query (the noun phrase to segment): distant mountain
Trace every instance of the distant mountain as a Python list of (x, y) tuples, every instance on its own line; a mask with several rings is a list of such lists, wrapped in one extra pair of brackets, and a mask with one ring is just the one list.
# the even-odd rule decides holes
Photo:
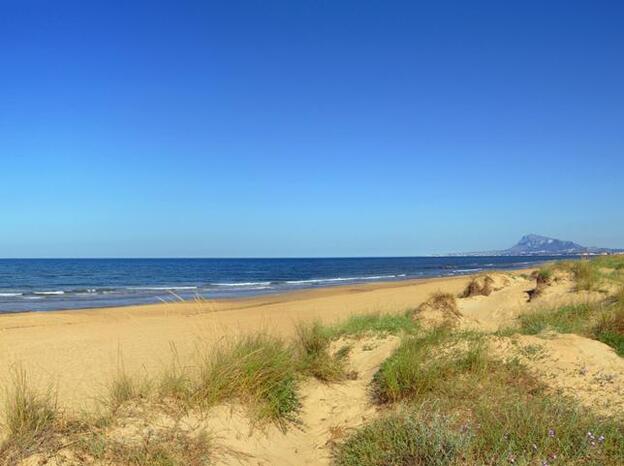
[(467, 253), (454, 255), (481, 256), (489, 255), (496, 256), (550, 256), (583, 255), (588, 254), (592, 255), (605, 254), (624, 252), (624, 250), (592, 247), (586, 247), (571, 241), (566, 241), (533, 234), (529, 234), (522, 237), (516, 245), (504, 250)]
[(512, 247), (502, 251), (501, 254), (506, 255), (567, 255), (578, 254), (588, 252), (591, 248), (587, 248), (571, 241), (566, 241), (533, 234), (529, 234), (522, 237), (518, 243)]

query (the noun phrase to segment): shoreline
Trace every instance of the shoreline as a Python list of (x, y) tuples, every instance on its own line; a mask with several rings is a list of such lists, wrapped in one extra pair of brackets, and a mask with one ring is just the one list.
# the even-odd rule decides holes
[[(121, 366), (131, 374), (155, 375), (170, 363), (174, 356), (191, 364), (198, 348), (208, 347), (224, 339), (260, 332), (267, 332), (279, 337), (287, 338), (293, 335), (298, 324), (318, 321), (324, 324), (333, 324), (355, 314), (398, 313), (417, 307), (433, 293), (440, 291), (456, 294), (462, 291), (473, 275), (342, 286), (304, 290), (270, 296), (212, 301), (184, 302), (83, 310), (10, 313), (0, 316), (0, 381), (8, 381), (15, 368), (23, 368), (31, 377), (34, 385), (44, 390), (52, 385), (57, 388), (59, 405), (74, 409), (90, 409), (106, 391), (107, 385)], [(521, 269), (504, 273), (520, 275), (532, 269)]]
[(303, 294), (318, 292), (322, 293), (328, 290), (341, 290), (353, 288), (386, 287), (399, 286), (434, 280), (441, 280), (470, 277), (488, 273), (515, 272), (527, 270), (533, 270), (553, 260), (546, 260), (542, 262), (534, 262), (529, 268), (525, 265), (518, 267), (494, 268), (465, 273), (457, 273), (445, 275), (436, 275), (421, 277), (411, 277), (388, 280), (359, 281), (341, 284), (327, 284), (319, 286), (302, 287), (291, 289), (278, 289), (262, 292), (228, 296), (207, 297), (199, 295), (181, 298), (174, 288), (169, 295), (157, 296), (153, 299), (161, 302), (143, 302), (123, 304), (97, 305), (81, 307), (66, 307), (46, 309), (16, 309), (0, 310), (0, 319), (7, 315), (61, 313), (89, 312), (105, 310), (149, 307), (201, 301), (214, 303), (261, 300), (284, 297), (292, 295)]

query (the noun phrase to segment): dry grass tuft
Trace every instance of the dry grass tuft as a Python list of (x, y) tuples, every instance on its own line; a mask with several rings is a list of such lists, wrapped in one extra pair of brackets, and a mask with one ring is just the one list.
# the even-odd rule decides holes
[(56, 401), (51, 390), (44, 394), (39, 394), (31, 388), (26, 373), (23, 369), (17, 368), (13, 375), (12, 387), (7, 390), (5, 409), (5, 426), (9, 436), (15, 439), (20, 438), (30, 438), (35, 437), (48, 429), (56, 421), (57, 415)]
[(430, 298), (419, 306), (413, 314), (413, 318), (424, 324), (428, 327), (447, 326), (455, 326), (462, 315), (459, 310), (455, 296), (449, 293), (437, 292), (430, 296)]
[(136, 466), (198, 466), (210, 464), (211, 454), (213, 450), (210, 440), (204, 433), (194, 436), (175, 427), (155, 430), (146, 430), (140, 439), (131, 441), (114, 440), (108, 437), (102, 432), (95, 431), (81, 438), (74, 453), (80, 460), (89, 463)]
[(467, 298), (475, 296), (488, 296), (494, 291), (493, 287), (494, 283), (494, 279), (488, 275), (475, 277), (471, 280), (464, 291), (460, 294), (459, 298)]
[(554, 279), (553, 270), (549, 267), (544, 267), (533, 273), (533, 277), (536, 281), (536, 287), (532, 290), (528, 291), (529, 301), (531, 301), (542, 295), (545, 289), (550, 286)]

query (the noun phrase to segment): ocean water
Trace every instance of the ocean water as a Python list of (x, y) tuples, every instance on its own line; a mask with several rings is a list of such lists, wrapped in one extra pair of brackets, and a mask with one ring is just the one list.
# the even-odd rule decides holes
[(0, 259), (0, 312), (39, 311), (101, 307), (154, 303), (198, 296), (210, 299), (250, 296), (294, 290), (378, 281), (387, 281), (474, 273), (490, 269), (507, 269), (520, 268), (556, 258), (552, 257), (407, 257), (403, 258), (335, 258), (301, 259)]

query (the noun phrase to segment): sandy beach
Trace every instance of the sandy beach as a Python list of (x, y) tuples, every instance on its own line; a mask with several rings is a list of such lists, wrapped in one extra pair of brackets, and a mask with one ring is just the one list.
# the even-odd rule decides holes
[(439, 290), (456, 293), (463, 289), (470, 278), (465, 276), (326, 288), (246, 299), (176, 303), (71, 311), (37, 312), (0, 315), (0, 380), (5, 380), (16, 366), (24, 367), (38, 387), (56, 386), (61, 405), (76, 408), (89, 407), (106, 389), (106, 385), (121, 363), (129, 372), (151, 374), (171, 361), (173, 346), (183, 361), (199, 345), (208, 345), (227, 336), (262, 330), (285, 336), (292, 333), (297, 322), (319, 320), (325, 323), (333, 323), (354, 314), (373, 312), (399, 312), (416, 307), (432, 293)]
[[(426, 333), (450, 324), (453, 331), (444, 338), (458, 338), (457, 354), (424, 336), (425, 361), (465, 353), (473, 345), (492, 366), (480, 373), (481, 383), (493, 383), (489, 371), (501, 371), (523, 369), (512, 399), (516, 401), (538, 387), (547, 396), (561, 396), (599, 416), (620, 416), (624, 409), (624, 393), (619, 382), (624, 375), (624, 359), (610, 347), (578, 329), (577, 333), (555, 332), (544, 324), (541, 331), (529, 331), (524, 317), (549, 310), (547, 316), (557, 312), (603, 312), (620, 288), (604, 274), (599, 288), (579, 289), (580, 275), (564, 267), (549, 272), (551, 265), (539, 270), (550, 277), (540, 288), (537, 270), (494, 271), (478, 275), (375, 283), (316, 289), (244, 299), (184, 302), (88, 310), (5, 314), (0, 316), (0, 376), (8, 387), (17, 368), (28, 374), (28, 389), (40, 393), (53, 392), (63, 417), (96, 415), (104, 407), (106, 426), (73, 434), (60, 420), (57, 437), (40, 449), (40, 453), (11, 453), (26, 459), (23, 465), (56, 464), (109, 464), (132, 464), (132, 449), (139, 445), (146, 457), (139, 464), (151, 464), (159, 450), (146, 444), (154, 434), (168, 442), (167, 451), (195, 464), (205, 464), (202, 452), (209, 448), (210, 464), (331, 465), (336, 445), (349, 432), (392, 412), (371, 398), (371, 384), (385, 363), (410, 341), (409, 327)], [(334, 336), (325, 351), (332, 359), (346, 347), (348, 356), (339, 380), (324, 379), (322, 373), (298, 379), (296, 423), (285, 428), (278, 422), (261, 423), (260, 428), (243, 394), (228, 401), (211, 403), (205, 410), (189, 405), (183, 409), (173, 398), (157, 393), (165, 385), (138, 388), (143, 382), (162, 383), (165, 372), (171, 376), (174, 358), (185, 373), (195, 373), (214, 348), (264, 334), (302, 343), (299, 325), (320, 322), (326, 329), (367, 313), (403, 319), (404, 332), (367, 331)], [(112, 383), (119, 383), (121, 373), (131, 377), (134, 388), (117, 407), (110, 400)], [(110, 449), (101, 452), (96, 445), (68, 448), (63, 445), (93, 436), (104, 435)], [(203, 442), (196, 452), (179, 450), (179, 441), (166, 435), (182, 435), (186, 442)], [(215, 386), (233, 367), (208, 379)], [(288, 353), (287, 358), (300, 365), (301, 354)], [(464, 395), (476, 403), (481, 395), (473, 393)], [(234, 380), (226, 384), (226, 391), (237, 388)], [(205, 432), (213, 441), (209, 444), (200, 440)], [(461, 376), (451, 385), (455, 391), (461, 384)], [(239, 362), (254, 356), (251, 350)], [(407, 361), (417, 365), (418, 356)], [(576, 315), (579, 325), (584, 317)]]

